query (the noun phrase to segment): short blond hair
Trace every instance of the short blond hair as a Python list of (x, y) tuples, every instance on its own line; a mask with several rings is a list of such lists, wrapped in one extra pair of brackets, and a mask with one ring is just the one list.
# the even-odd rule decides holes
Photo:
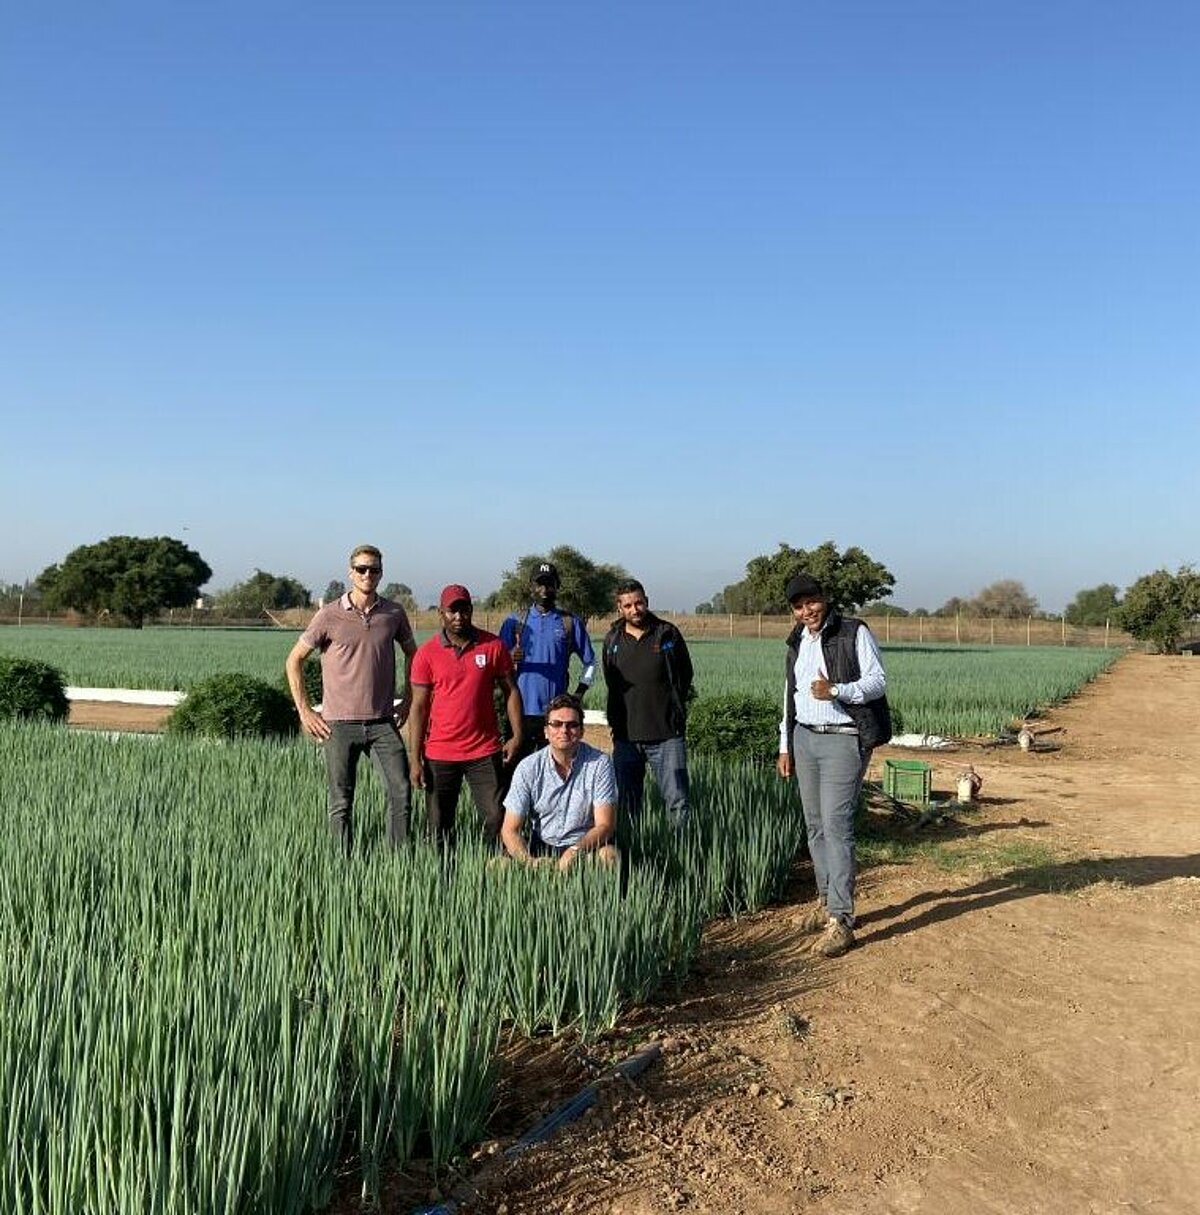
[(381, 564), (383, 559), (381, 551), (376, 547), (372, 545), (365, 544), (357, 546), (353, 549), (350, 555), (349, 564), (353, 565), (356, 558), (362, 555), (367, 555), (371, 557)]

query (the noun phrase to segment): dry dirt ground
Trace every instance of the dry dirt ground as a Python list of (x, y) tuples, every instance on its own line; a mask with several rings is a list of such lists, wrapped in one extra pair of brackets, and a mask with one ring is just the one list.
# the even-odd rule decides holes
[[(1054, 750), (997, 749), (933, 755), (935, 791), (948, 794), (967, 759), (984, 776), (982, 806), (955, 825), (895, 835), (900, 842), (934, 841), (861, 873), (857, 948), (831, 962), (808, 955), (793, 923), (810, 889), (802, 873), (790, 904), (710, 929), (696, 971), (682, 990), (632, 1014), (618, 1035), (592, 1049), (596, 1057), (620, 1057), (654, 1035), (665, 1038), (663, 1059), (637, 1080), (603, 1084), (595, 1109), (552, 1141), (503, 1166), (494, 1162), (463, 1209), (473, 1215), (712, 1213), (1017, 1213), (1200, 1212), (1200, 661), (1132, 655), (1047, 719)], [(589, 1054), (534, 1042), (509, 1058), (498, 1120), (502, 1144), (591, 1077)], [(384, 1204), (397, 1213), (411, 1209), (411, 1191)]]

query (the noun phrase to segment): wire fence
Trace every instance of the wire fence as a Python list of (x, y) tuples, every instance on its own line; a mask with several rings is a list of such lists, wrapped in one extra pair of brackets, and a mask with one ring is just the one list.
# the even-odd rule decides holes
[[(1070, 646), (1129, 649), (1138, 647), (1136, 639), (1111, 624), (1087, 627), (1070, 625), (1064, 619), (955, 616), (951, 617), (885, 615), (866, 618), (874, 634), (882, 644)], [(790, 617), (765, 615), (704, 615), (663, 612), (689, 640), (717, 640), (741, 638), (785, 639), (794, 625)], [(147, 624), (152, 627), (279, 629), (303, 630), (316, 609), (291, 609), (245, 617), (228, 617), (210, 609), (181, 609), (166, 610)], [(92, 626), (109, 622), (75, 613), (0, 612), (0, 627), (45, 624)], [(479, 609), (474, 613), (477, 626), (495, 633), (511, 609)], [(437, 611), (422, 610), (409, 613), (415, 631), (428, 634), (440, 627)], [(611, 616), (592, 617), (586, 624), (593, 640), (602, 637), (613, 620)]]

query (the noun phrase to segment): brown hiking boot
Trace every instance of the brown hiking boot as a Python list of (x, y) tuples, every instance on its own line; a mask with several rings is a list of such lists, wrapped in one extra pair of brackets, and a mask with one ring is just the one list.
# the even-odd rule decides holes
[(834, 958), (842, 956), (853, 946), (855, 938), (851, 929), (835, 918), (829, 918), (820, 937), (812, 947), (812, 953), (828, 958)]
[(818, 900), (816, 904), (795, 919), (795, 925), (801, 934), (812, 934), (821, 932), (827, 925), (829, 918), (828, 913), (822, 902)]

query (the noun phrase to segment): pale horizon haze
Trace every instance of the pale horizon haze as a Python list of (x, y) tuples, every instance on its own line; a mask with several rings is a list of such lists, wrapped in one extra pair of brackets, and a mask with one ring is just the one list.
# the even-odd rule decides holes
[(486, 596), (521, 556), (564, 543), (630, 570), (659, 608), (689, 610), (743, 575), (746, 561), (777, 546), (858, 545), (893, 572), (897, 605), (932, 609), (1003, 578), (1021, 580), (1043, 610), (1059, 612), (1080, 589), (1198, 561), (1200, 190), (1200, 10), (1185, 4), (1060, 3), (318, 4), (63, 4), (10, 8), (0, 55), (0, 394), (4, 415), (0, 582), (23, 582), (76, 547), (116, 534), (176, 536), (213, 566), (212, 592), (267, 568), (322, 592), (358, 542), (382, 547), (387, 579), (409, 583), (423, 605), (451, 580)]

